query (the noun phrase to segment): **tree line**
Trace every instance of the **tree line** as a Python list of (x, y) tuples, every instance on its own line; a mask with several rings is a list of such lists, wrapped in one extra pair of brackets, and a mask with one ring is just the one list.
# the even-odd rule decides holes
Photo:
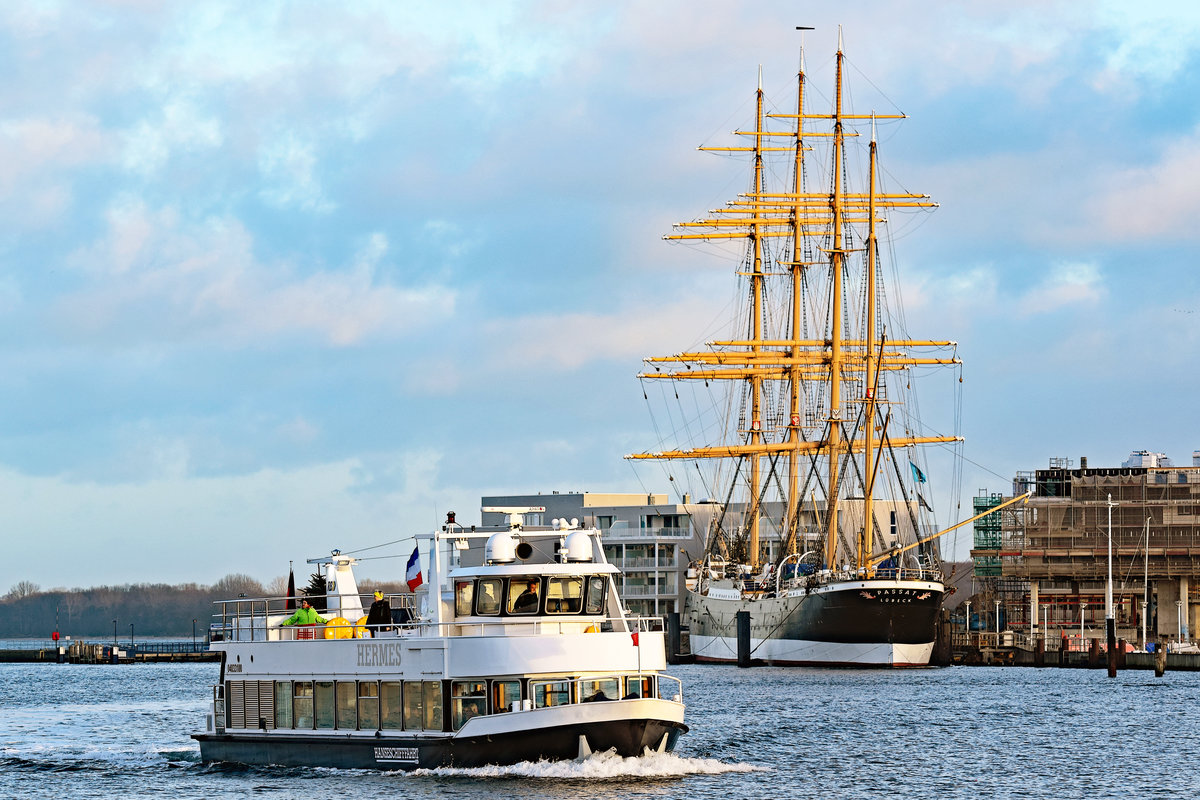
[[(211, 585), (187, 584), (135, 584), (87, 588), (42, 590), (34, 584), (23, 580), (0, 598), (0, 639), (28, 638), (49, 639), (56, 630), (62, 639), (109, 641), (115, 636), (121, 643), (146, 637), (166, 637), (191, 638), (194, 627), (198, 639), (207, 634), (216, 601), (246, 597), (285, 596), (287, 579), (273, 581), (269, 588), (247, 575), (231, 574)], [(361, 581), (358, 588), (364, 593), (378, 590), (394, 594), (408, 589), (401, 583)], [(297, 577), (296, 593), (300, 596), (325, 582), (319, 574), (313, 574), (305, 587), (302, 577)]]

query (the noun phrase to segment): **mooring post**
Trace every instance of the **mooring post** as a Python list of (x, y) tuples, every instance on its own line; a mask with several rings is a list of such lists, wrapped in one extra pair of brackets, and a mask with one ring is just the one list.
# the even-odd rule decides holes
[(738, 611), (736, 615), (737, 647), (738, 651), (738, 667), (743, 668), (751, 667), (751, 628), (749, 611)]
[(674, 665), (679, 663), (680, 642), (681, 637), (680, 632), (680, 616), (679, 612), (670, 612), (666, 615), (667, 635), (667, 649), (666, 660), (669, 665)]
[(1160, 638), (1155, 648), (1154, 659), (1154, 669), (1156, 677), (1162, 677), (1165, 671), (1167, 650), (1166, 645), (1166, 636)]
[(1115, 619), (1111, 616), (1106, 617), (1107, 640), (1106, 644), (1107, 654), (1107, 665), (1108, 677), (1112, 678), (1116, 676), (1117, 668), (1117, 642), (1115, 632)]

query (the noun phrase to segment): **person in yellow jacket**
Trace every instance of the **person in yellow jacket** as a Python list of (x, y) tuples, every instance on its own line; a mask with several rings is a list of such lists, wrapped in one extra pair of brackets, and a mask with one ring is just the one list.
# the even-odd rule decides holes
[(312, 625), (317, 623), (326, 624), (328, 620), (318, 615), (315, 609), (312, 608), (307, 598), (302, 598), (300, 606), (291, 617), (281, 623), (282, 626), (299, 625)]

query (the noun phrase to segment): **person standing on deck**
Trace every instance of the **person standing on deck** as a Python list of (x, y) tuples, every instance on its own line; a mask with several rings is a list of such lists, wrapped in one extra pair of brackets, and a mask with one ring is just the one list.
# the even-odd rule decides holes
[(312, 608), (307, 597), (301, 599), (301, 605), (291, 617), (281, 623), (281, 626), (302, 625), (313, 625), (317, 623), (325, 624), (329, 621), (318, 615), (315, 609)]
[(382, 591), (374, 591), (374, 600), (367, 615), (366, 626), (369, 633), (373, 637), (380, 631), (390, 631), (392, 619), (390, 604), (384, 597)]

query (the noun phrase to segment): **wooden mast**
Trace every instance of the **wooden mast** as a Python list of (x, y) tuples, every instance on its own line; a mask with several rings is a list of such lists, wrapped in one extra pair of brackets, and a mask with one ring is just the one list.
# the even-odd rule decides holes
[(876, 395), (877, 383), (876, 379), (877, 367), (875, 355), (876, 289), (876, 264), (877, 252), (875, 198), (877, 143), (873, 123), (870, 145), (867, 262), (866, 278), (867, 286), (865, 351), (864, 444), (864, 505), (863, 528), (860, 538), (856, 566), (864, 568), (873, 551), (873, 499), (875, 472), (874, 432), (875, 416), (878, 399)]
[(842, 278), (844, 263), (843, 240), (842, 156), (844, 144), (844, 134), (842, 114), (842, 88), (844, 56), (839, 28), (839, 43), (836, 58), (835, 108), (833, 123), (832, 193), (829, 198), (833, 241), (830, 256), (831, 279), (832, 283), (831, 326), (829, 349), (829, 410), (827, 444), (828, 474), (828, 489), (825, 540), (825, 564), (831, 569), (836, 562), (839, 516), (838, 497), (841, 489), (840, 485), (839, 462), (842, 450), (841, 429), (841, 386), (843, 361), (842, 350)]
[(805, 78), (804, 50), (801, 46), (798, 75), (797, 106), (793, 191), (796, 201), (793, 211), (791, 277), (792, 307), (791, 312), (791, 337), (793, 341), (790, 351), (794, 361), (789, 374), (789, 423), (787, 429), (787, 442), (793, 446), (788, 450), (788, 490), (785, 530), (780, 533), (791, 543), (792, 553), (796, 552), (796, 542), (799, 529), (799, 511), (802, 499), (799, 495), (799, 475), (800, 453), (797, 447), (800, 433), (801, 347), (800, 343), (803, 314), (803, 299), (801, 289), (804, 265), (801, 259), (803, 246), (805, 210), (802, 203), (803, 182), (803, 125)]
[[(762, 239), (760, 234), (761, 224), (756, 210), (750, 231), (750, 238), (752, 246), (751, 304), (751, 353), (755, 356), (761, 353), (762, 327), (764, 313), (763, 302)], [(756, 568), (759, 563), (761, 460), (757, 453), (751, 453), (748, 457), (750, 461), (750, 478), (747, 563)], [(764, 192), (763, 179), (763, 106), (762, 71), (760, 65), (758, 85), (756, 92), (756, 111), (753, 194), (756, 198)], [(751, 414), (749, 442), (752, 446), (764, 443), (761, 407), (761, 399), (763, 379), (761, 374), (751, 373), (749, 380), (751, 396)]]

